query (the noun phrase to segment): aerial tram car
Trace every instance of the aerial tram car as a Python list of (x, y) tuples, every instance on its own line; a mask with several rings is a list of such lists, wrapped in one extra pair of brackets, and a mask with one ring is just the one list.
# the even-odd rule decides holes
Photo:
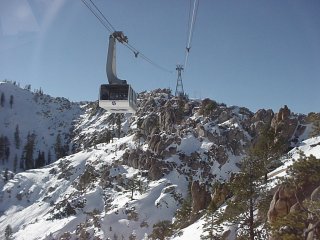
[(137, 94), (127, 82), (126, 80), (122, 80), (117, 77), (116, 72), (116, 41), (119, 41), (121, 43), (128, 43), (128, 38), (120, 31), (116, 31), (110, 35), (109, 40), (108, 53), (107, 58), (106, 71), (109, 84), (102, 84), (100, 87), (99, 102), (99, 106), (104, 109), (112, 113), (135, 113), (137, 109)]

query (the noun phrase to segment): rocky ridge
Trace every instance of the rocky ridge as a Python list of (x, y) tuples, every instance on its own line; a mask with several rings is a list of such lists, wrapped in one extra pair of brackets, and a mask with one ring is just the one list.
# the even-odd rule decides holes
[[(239, 160), (246, 154), (246, 150), (257, 137), (264, 127), (271, 126), (286, 141), (288, 149), (292, 148), (308, 135), (309, 124), (305, 116), (292, 113), (286, 106), (275, 113), (271, 110), (260, 110), (254, 113), (245, 108), (220, 104), (210, 99), (200, 100), (190, 100), (173, 97), (167, 89), (141, 93), (139, 97), (139, 110), (135, 116), (122, 115), (117, 119), (97, 107), (97, 103), (89, 103), (82, 108), (84, 112), (75, 123), (73, 140), (75, 154), (61, 159), (56, 163), (41, 170), (33, 170), (41, 175), (42, 181), (50, 177), (51, 183), (44, 189), (45, 193), (41, 198), (36, 199), (34, 190), (40, 186), (36, 181), (29, 186), (24, 186), (22, 192), (17, 190), (27, 182), (24, 173), (16, 175), (14, 179), (4, 186), (0, 200), (4, 201), (10, 197), (15, 197), (26, 207), (32, 207), (34, 199), (49, 209), (40, 213), (47, 219), (56, 222), (65, 219), (69, 227), (59, 228), (42, 239), (78, 237), (82, 234), (91, 238), (104, 239), (123, 235), (127, 240), (131, 235), (141, 239), (152, 232), (153, 226), (157, 221), (172, 220), (175, 212), (181, 205), (188, 194), (188, 184), (191, 201), (191, 211), (195, 221), (201, 210), (206, 208), (212, 199), (217, 198), (217, 189), (213, 188), (215, 181), (227, 181), (238, 169)], [(159, 208), (167, 213), (156, 221), (141, 204), (148, 200), (153, 202), (152, 212)], [(24, 228), (16, 224), (14, 228), (18, 235), (31, 228), (25, 224)], [(135, 179), (140, 179), (139, 188), (143, 188), (141, 198), (134, 195), (138, 189)], [(99, 196), (97, 209), (92, 208), (93, 200), (90, 195)], [(7, 216), (10, 206), (0, 209)], [(120, 199), (126, 199), (124, 204), (115, 204)], [(128, 230), (121, 232), (121, 227), (127, 224)], [(71, 220), (70, 217), (77, 215), (78, 220)], [(61, 186), (57, 186), (56, 181), (62, 181)], [(35, 222), (30, 219), (29, 224)], [(2, 223), (1, 230), (5, 227)]]

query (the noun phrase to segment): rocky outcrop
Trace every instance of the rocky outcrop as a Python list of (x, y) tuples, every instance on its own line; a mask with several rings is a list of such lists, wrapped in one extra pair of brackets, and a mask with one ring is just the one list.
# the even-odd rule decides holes
[(219, 185), (215, 187), (212, 196), (212, 201), (216, 207), (220, 207), (225, 201), (230, 193), (229, 189), (226, 186), (226, 184), (217, 184)]
[(275, 129), (276, 134), (286, 141), (289, 142), (292, 138), (299, 123), (297, 118), (291, 116), (291, 112), (289, 108), (288, 108), (286, 104), (283, 108), (280, 108), (279, 112), (275, 115), (271, 122), (271, 127)]
[(167, 101), (160, 111), (161, 111), (160, 118), (160, 129), (166, 132), (173, 132), (174, 128), (174, 125), (176, 121), (176, 115), (173, 107), (170, 101)]
[(205, 209), (209, 204), (211, 200), (211, 196), (209, 192), (206, 190), (206, 186), (204, 184), (200, 184), (198, 181), (194, 181), (191, 186), (192, 207), (192, 211), (193, 215), (197, 215), (201, 209), (202, 210)]
[(152, 113), (143, 120), (140, 127), (141, 131), (142, 134), (146, 136), (150, 136), (152, 134), (150, 133), (155, 133), (158, 128), (158, 122), (159, 124), (158, 115), (154, 113)]
[(228, 155), (224, 146), (222, 145), (216, 146), (218, 145), (213, 145), (210, 150), (210, 152), (209, 152), (214, 159), (221, 165), (223, 165), (227, 162), (228, 158)]
[(251, 119), (251, 129), (250, 129), (253, 135), (257, 135), (258, 133), (262, 131), (262, 129), (266, 126), (270, 126), (272, 120), (274, 116), (274, 112), (270, 109), (266, 110), (264, 109), (260, 109), (255, 113)]
[[(292, 212), (296, 212), (305, 211), (301, 207), (301, 205), (304, 200), (309, 198), (313, 201), (320, 201), (320, 186), (312, 184), (306, 184), (298, 191), (294, 191), (288, 187), (281, 185), (276, 191), (270, 204), (268, 215), (268, 220), (270, 224), (274, 224), (277, 219), (285, 216)], [(311, 222), (313, 223), (309, 224), (308, 229), (309, 229), (308, 240), (314, 239), (313, 236), (320, 233), (320, 226), (315, 226), (314, 223), (311, 219), (313, 217), (310, 215), (309, 217)], [(270, 240), (277, 240), (272, 237), (269, 237)]]
[(268, 213), (268, 220), (271, 224), (275, 222), (277, 218), (285, 216), (289, 213), (291, 208), (296, 202), (295, 193), (284, 186), (280, 186), (276, 191), (270, 204), (269, 210)]
[(147, 147), (157, 155), (161, 155), (164, 158), (171, 156), (175, 151), (176, 147), (173, 147), (169, 149), (167, 149), (171, 144), (180, 142), (179, 141), (179, 137), (170, 135), (165, 135), (156, 134), (152, 135), (150, 140), (149, 143), (149, 147)]
[(123, 161), (122, 163), (129, 166), (138, 169), (145, 170), (149, 171), (147, 173), (148, 178), (152, 180), (156, 180), (160, 179), (163, 175), (169, 173), (173, 168), (173, 166), (161, 159), (160, 159), (150, 151), (143, 151), (140, 149), (133, 149), (126, 151), (123, 155)]
[[(310, 213), (309, 215), (309, 218), (311, 222), (308, 227), (307, 231), (309, 232), (307, 236), (307, 240), (311, 240), (316, 239), (316, 236), (320, 236), (320, 225), (319, 223), (320, 219), (317, 219), (317, 221), (314, 221), (313, 217)], [(312, 192), (311, 197), (310, 196), (311, 201), (316, 202), (320, 202), (320, 186), (319, 186)], [(313, 211), (312, 209), (311, 211)]]

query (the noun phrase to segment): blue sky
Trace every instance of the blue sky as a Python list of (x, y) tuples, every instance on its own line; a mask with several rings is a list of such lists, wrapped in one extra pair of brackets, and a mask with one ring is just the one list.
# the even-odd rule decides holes
[[(203, 98), (208, 97), (227, 104), (247, 107), (253, 111), (263, 108), (271, 108), (276, 111), (285, 104), (295, 112), (307, 113), (311, 111), (320, 112), (320, 0), (263, 0), (200, 0), (194, 35), (187, 68), (183, 75), (184, 88), (191, 98)], [(109, 33), (83, 4), (80, 0), (0, 0), (0, 80), (5, 79), (14, 80), (24, 85), (31, 84), (33, 88), (41, 88), (47, 93), (54, 96), (62, 96), (74, 101), (97, 99), (100, 84), (106, 83), (105, 65), (108, 39)], [(173, 71), (171, 74), (160, 70), (140, 58), (136, 59), (127, 48), (118, 44), (117, 69), (119, 77), (128, 81), (137, 92), (169, 87), (174, 91), (177, 77), (175, 65), (184, 61), (189, 5), (189, 0), (93, 0), (117, 30), (124, 31), (132, 45), (158, 64)]]

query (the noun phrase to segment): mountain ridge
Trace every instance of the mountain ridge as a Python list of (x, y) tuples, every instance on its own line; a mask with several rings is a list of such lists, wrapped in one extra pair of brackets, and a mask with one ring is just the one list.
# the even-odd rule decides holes
[[(285, 106), (275, 113), (271, 110), (260, 110), (254, 113), (243, 107), (229, 107), (209, 99), (199, 100), (187, 100), (173, 97), (169, 90), (158, 89), (151, 92), (139, 93), (139, 108), (136, 115), (121, 115), (117, 118), (97, 107), (97, 103), (78, 104), (69, 102), (65, 99), (56, 99), (60, 103), (54, 107), (52, 113), (48, 113), (40, 106), (42, 113), (53, 116), (61, 111), (58, 118), (70, 117), (66, 124), (59, 127), (59, 123), (53, 121), (52, 125), (57, 126), (51, 141), (52, 146), (59, 130), (70, 136), (66, 142), (70, 147), (68, 154), (49, 165), (17, 174), (10, 180), (1, 184), (0, 209), (0, 231), (4, 232), (5, 228), (10, 224), (17, 239), (29, 239), (24, 236), (32, 236), (32, 239), (115, 239), (123, 237), (127, 239), (149, 239), (158, 223), (174, 220), (175, 214), (187, 197), (191, 198), (191, 214), (196, 222), (201, 217), (201, 213), (210, 203), (214, 181), (228, 181), (239, 169), (239, 162), (246, 155), (246, 151), (265, 126), (273, 126), (278, 135), (285, 139), (288, 149), (297, 147), (309, 136), (313, 125), (307, 120), (307, 116), (294, 114)], [(28, 96), (29, 101), (35, 103), (36, 93), (22, 91), (20, 96)], [(46, 95), (40, 95), (37, 100), (40, 105), (51, 102)], [(0, 92), (14, 94), (2, 88), (4, 84), (0, 84)], [(75, 114), (63, 115), (65, 110)], [(6, 105), (7, 111), (12, 110)], [(9, 141), (15, 141), (12, 136)], [(46, 229), (40, 230), (44, 225)]]

